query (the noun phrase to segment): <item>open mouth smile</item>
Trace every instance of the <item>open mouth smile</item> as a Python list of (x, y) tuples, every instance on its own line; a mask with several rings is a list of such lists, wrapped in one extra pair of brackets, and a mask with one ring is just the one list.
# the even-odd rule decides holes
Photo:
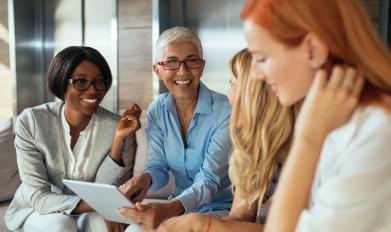
[(175, 85), (180, 86), (189, 86), (192, 82), (192, 80), (175, 80), (173, 81)]

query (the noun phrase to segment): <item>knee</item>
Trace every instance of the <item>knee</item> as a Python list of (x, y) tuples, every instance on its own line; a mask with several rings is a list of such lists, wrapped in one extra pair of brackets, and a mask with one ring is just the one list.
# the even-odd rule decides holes
[(82, 231), (91, 232), (107, 232), (106, 225), (104, 219), (98, 213), (92, 212), (93, 213), (88, 213), (85, 215), (86, 217), (83, 221), (82, 219), (82, 223), (79, 223), (79, 227)]
[(49, 230), (55, 232), (62, 232), (67, 231), (71, 232), (72, 231), (77, 232), (77, 221), (73, 218), (69, 216), (63, 215), (59, 215), (59, 216), (49, 222), (47, 222), (48, 226), (47, 224)]
[(72, 231), (77, 232), (77, 223), (75, 219), (69, 216), (60, 214), (56, 214), (40, 215), (36, 213), (34, 213), (28, 217), (23, 226), (23, 231), (26, 232), (44, 232), (48, 231), (55, 232), (61, 232), (65, 231), (74, 232)]

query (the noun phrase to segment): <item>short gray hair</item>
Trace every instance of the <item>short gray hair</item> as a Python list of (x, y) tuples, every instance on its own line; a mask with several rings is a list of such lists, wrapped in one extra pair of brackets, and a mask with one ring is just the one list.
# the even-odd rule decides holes
[(163, 32), (159, 37), (156, 43), (155, 48), (155, 62), (159, 61), (158, 60), (158, 59), (162, 58), (164, 49), (170, 44), (174, 42), (182, 42), (184, 41), (193, 43), (196, 47), (198, 51), (200, 58), (203, 58), (203, 52), (201, 42), (198, 36), (189, 28), (180, 26), (176, 26), (176, 27), (171, 28), (164, 31)]

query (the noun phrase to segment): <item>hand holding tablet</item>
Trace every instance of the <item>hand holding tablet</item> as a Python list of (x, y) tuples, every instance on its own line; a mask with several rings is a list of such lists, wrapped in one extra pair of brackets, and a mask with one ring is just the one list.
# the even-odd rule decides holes
[[(133, 204), (117, 187), (113, 185), (70, 180), (64, 179), (63, 181), (65, 185), (84, 200), (88, 204), (94, 209), (103, 217), (107, 220), (119, 222), (128, 224), (133, 223), (118, 213), (118, 209), (123, 207), (130, 208), (134, 208)], [(141, 202), (144, 204), (154, 202), (158, 202), (163, 203), (169, 200), (155, 199), (146, 199)]]

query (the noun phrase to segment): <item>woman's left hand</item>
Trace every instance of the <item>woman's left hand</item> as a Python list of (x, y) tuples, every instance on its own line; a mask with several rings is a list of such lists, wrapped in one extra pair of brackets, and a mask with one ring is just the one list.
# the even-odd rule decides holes
[(139, 225), (144, 230), (150, 231), (154, 229), (164, 220), (168, 217), (167, 208), (167, 204), (163, 203), (152, 203), (145, 205), (141, 205), (141, 203), (137, 202), (134, 209), (128, 208), (120, 208), (119, 211), (124, 217)]
[(170, 232), (174, 231), (189, 232), (200, 232), (207, 231), (208, 229), (208, 224), (211, 216), (209, 215), (205, 215), (192, 213), (185, 215), (171, 218), (163, 223), (157, 228), (156, 232)]
[(113, 160), (119, 164), (120, 164), (122, 159), (121, 154), (122, 154), (122, 150), (126, 137), (135, 132), (141, 127), (141, 124), (139, 118), (141, 114), (141, 110), (137, 104), (132, 103), (129, 107), (125, 112), (121, 114), (121, 117), (116, 127), (112, 142), (112, 146), (110, 155)]
[(141, 125), (140, 121), (139, 119), (142, 111), (138, 105), (134, 103), (132, 103), (125, 112), (121, 114), (121, 117), (117, 125), (115, 133), (115, 136), (122, 139), (126, 138), (129, 135), (140, 129)]
[(363, 77), (356, 72), (356, 70), (350, 67), (335, 66), (332, 71), (329, 80), (326, 79), (327, 73), (323, 70), (319, 70), (317, 73), (314, 81), (300, 111), (295, 128), (295, 135), (296, 139), (303, 139), (316, 144), (322, 143), (327, 135), (332, 131), (342, 126), (348, 122), (357, 106), (358, 102), (364, 83)]

